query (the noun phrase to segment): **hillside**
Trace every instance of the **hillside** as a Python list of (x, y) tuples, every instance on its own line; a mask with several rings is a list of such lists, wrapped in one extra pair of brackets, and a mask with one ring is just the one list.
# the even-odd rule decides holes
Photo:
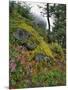
[[(9, 33), (10, 35), (9, 46), (10, 62), (9, 60), (10, 64), (10, 88), (24, 88), (31, 87), (48, 86), (61, 85), (65, 85), (65, 72), (63, 72), (65, 69), (65, 64), (63, 63), (64, 61), (63, 62), (64, 57), (62, 56), (63, 54), (62, 52), (62, 55), (57, 54), (53, 49), (52, 44), (49, 44), (46, 42), (47, 40), (44, 41), (43, 37), (38, 33), (33, 26), (33, 24), (29, 21), (23, 17), (22, 17), (18, 14), (17, 13), (10, 16), (10, 29)], [(60, 59), (60, 61), (57, 60)], [(64, 64), (64, 68), (63, 66)]]

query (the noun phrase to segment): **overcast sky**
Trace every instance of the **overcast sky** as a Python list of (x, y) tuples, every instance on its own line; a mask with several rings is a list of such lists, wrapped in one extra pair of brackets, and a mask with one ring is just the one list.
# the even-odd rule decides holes
[[(44, 3), (31, 2), (28, 2), (31, 4), (32, 8), (31, 7), (31, 12), (37, 15), (46, 22), (47, 26), (46, 24), (47, 27), (46, 27), (48, 30), (48, 24), (46, 15), (45, 17), (43, 17), (43, 14), (42, 16), (40, 12), (43, 10), (41, 9), (36, 5), (39, 5), (43, 7), (44, 7)], [(52, 31), (53, 22), (53, 18), (51, 17), (52, 18), (48, 18), (50, 19), (51, 29)], [(45, 4), (46, 4), (46, 3), (45, 2)], [(46, 7), (46, 6), (45, 5), (45, 7)]]

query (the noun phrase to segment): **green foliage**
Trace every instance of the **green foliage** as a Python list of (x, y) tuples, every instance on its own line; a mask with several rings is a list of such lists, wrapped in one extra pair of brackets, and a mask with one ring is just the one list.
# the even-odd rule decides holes
[(26, 19), (32, 20), (33, 17), (32, 16), (30, 12), (30, 8), (27, 4), (23, 2), (21, 6), (21, 3), (20, 2), (10, 1), (9, 5), (10, 15), (14, 15), (12, 14), (17, 13), (19, 14), (23, 17), (28, 18)]
[(64, 61), (64, 53), (63, 48), (59, 45), (61, 44), (56, 43), (52, 43), (50, 47), (51, 47), (51, 48), (53, 52), (55, 58), (56, 56), (56, 59), (60, 59), (60, 61)]
[(57, 53), (60, 54), (64, 53), (63, 52), (63, 50), (61, 46), (57, 43), (52, 43), (52, 50)]
[[(46, 72), (37, 74), (38, 75), (33, 76), (32, 81), (33, 83), (31, 84), (38, 86), (55, 86), (60, 85), (60, 83), (63, 85), (65, 85), (65, 82), (62, 81), (65, 81), (65, 74), (57, 70), (51, 70), (53, 71), (49, 71), (47, 74)], [(62, 77), (61, 78), (61, 76), (62, 76)]]
[(66, 46), (66, 5), (60, 4), (56, 5), (55, 3), (54, 6), (49, 7), (51, 8), (50, 11), (53, 15), (56, 15), (54, 16), (55, 18), (53, 30), (53, 36), (54, 40), (58, 42), (61, 46), (65, 48)]
[[(53, 70), (49, 72), (47, 76), (47, 81), (49, 86), (60, 85), (61, 82), (63, 86), (64, 84), (65, 86), (65, 81), (63, 84), (63, 82), (65, 79), (65, 74), (64, 74), (61, 72), (57, 70)], [(62, 77), (61, 78), (61, 76), (62, 76)]]

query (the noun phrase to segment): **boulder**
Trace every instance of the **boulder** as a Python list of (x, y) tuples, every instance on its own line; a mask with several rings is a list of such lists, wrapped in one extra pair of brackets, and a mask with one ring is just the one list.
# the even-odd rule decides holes
[[(23, 29), (17, 29), (15, 33), (14, 32), (14, 36), (17, 40), (22, 41), (23, 41), (23, 45), (21, 46), (23, 46), (29, 50), (34, 50), (35, 49), (37, 45), (34, 41), (30, 40), (31, 34)], [(27, 42), (26, 43), (26, 41), (27, 41)]]
[(32, 42), (28, 42), (24, 44), (23, 45), (29, 50), (34, 50), (37, 46), (37, 44), (35, 42), (31, 41)]
[(36, 61), (45, 61), (49, 62), (50, 61), (49, 57), (48, 57), (41, 53), (40, 53), (36, 55), (35, 58)]
[(29, 33), (23, 29), (17, 29), (15, 33), (14, 34), (15, 38), (19, 40), (24, 41), (26, 40), (30, 37), (30, 33)]

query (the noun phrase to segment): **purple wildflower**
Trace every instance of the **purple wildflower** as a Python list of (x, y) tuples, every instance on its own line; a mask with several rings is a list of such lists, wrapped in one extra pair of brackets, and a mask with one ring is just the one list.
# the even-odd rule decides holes
[(11, 72), (14, 72), (16, 68), (16, 63), (14, 61), (10, 61), (10, 67), (9, 65)]

